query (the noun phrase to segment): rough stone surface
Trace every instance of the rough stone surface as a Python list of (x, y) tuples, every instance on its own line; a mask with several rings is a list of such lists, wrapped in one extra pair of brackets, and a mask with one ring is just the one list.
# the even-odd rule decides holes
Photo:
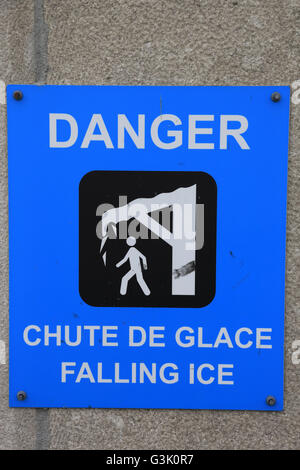
[[(4, 83), (0, 82), (1, 93), (0, 106), (0, 217), (0, 285), (1, 289), (0, 304), (0, 339), (5, 345), (5, 357), (0, 361), (0, 449), (30, 449), (35, 448), (36, 440), (36, 429), (35, 410), (15, 409), (8, 409), (8, 213), (7, 180), (6, 109), (4, 102), (5, 96), (3, 88)], [(33, 6), (31, 1), (27, 0), (21, 1), (13, 0), (9, 2), (0, 0), (0, 80), (4, 82), (30, 82), (34, 80), (33, 42)], [(21, 10), (23, 14), (19, 15)]]
[[(7, 83), (20, 83), (135, 85), (290, 85), (300, 78), (299, 62), (300, 50), (300, 6), (297, 0), (125, 0), (19, 0), (0, 0), (0, 78)], [(31, 449), (40, 448), (65, 449), (300, 449), (300, 365), (294, 365), (291, 360), (293, 340), (300, 339), (300, 184), (300, 103), (300, 81), (292, 90), (289, 162), (286, 289), (285, 360), (285, 411), (280, 413), (272, 412), (145, 410), (79, 410), (65, 409), (53, 410), (8, 409), (8, 364), (0, 364), (0, 449)], [(8, 342), (8, 281), (7, 180), (5, 118), (5, 106), (0, 105), (0, 149), (1, 153), (0, 166), (0, 283), (2, 294), (0, 300), (0, 341)]]

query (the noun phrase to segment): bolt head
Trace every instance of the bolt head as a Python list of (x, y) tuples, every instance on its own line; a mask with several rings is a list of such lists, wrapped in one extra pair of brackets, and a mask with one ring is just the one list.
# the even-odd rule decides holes
[(266, 399), (266, 404), (267, 402), (268, 406), (274, 406), (276, 403), (276, 398), (273, 396), (268, 396)]
[(273, 92), (271, 96), (271, 100), (274, 102), (279, 102), (281, 98), (281, 96), (279, 92)]
[(27, 395), (25, 391), (19, 391), (17, 394), (17, 399), (20, 401), (24, 401), (27, 397)]
[(14, 99), (18, 101), (22, 100), (23, 99), (23, 95), (22, 91), (18, 90), (15, 90), (13, 94)]

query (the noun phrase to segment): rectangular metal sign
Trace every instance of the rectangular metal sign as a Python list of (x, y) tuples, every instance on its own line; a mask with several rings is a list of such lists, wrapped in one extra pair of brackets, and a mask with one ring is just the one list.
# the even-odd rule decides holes
[(131, 87), (10, 85), (7, 89), (8, 118), (10, 302), (10, 407), (95, 407), (281, 410), (283, 406), (283, 369), (285, 238), (289, 111), (289, 87)]

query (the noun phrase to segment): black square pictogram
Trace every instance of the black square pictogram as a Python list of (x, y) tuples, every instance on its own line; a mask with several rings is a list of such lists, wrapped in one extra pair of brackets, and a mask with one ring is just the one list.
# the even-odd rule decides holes
[(217, 189), (214, 179), (205, 172), (194, 172), (116, 171), (94, 171), (85, 175), (81, 181), (79, 191), (79, 289), (82, 299), (91, 306), (123, 307), (203, 307), (213, 300), (215, 293), (216, 265), (216, 235)]

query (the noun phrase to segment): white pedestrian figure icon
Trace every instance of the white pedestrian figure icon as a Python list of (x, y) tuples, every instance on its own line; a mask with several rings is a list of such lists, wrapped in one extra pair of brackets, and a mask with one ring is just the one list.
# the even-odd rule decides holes
[(128, 273), (124, 275), (121, 282), (121, 286), (120, 291), (121, 295), (125, 295), (127, 291), (128, 282), (131, 278), (135, 276), (142, 290), (145, 295), (150, 295), (150, 291), (147, 285), (144, 280), (142, 271), (141, 262), (142, 261), (144, 269), (147, 270), (147, 261), (145, 256), (138, 250), (133, 246), (137, 243), (135, 237), (129, 236), (126, 241), (127, 245), (131, 247), (125, 256), (121, 261), (116, 264), (117, 269), (122, 265), (128, 260), (130, 264), (130, 269)]

